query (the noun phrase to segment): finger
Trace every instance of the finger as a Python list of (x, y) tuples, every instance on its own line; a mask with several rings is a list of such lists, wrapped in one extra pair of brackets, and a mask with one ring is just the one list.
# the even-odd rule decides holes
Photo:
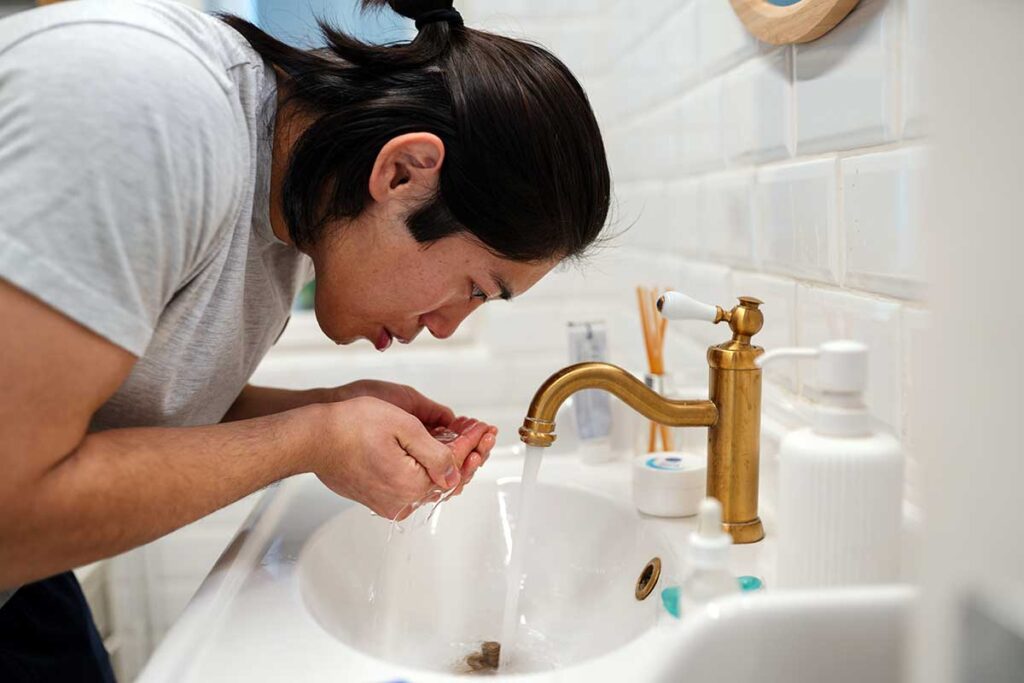
[(496, 443), (496, 435), (492, 432), (488, 431), (481, 439), (477, 447), (477, 451), (482, 455), (482, 464), (489, 458), (491, 450), (492, 450)]
[(467, 457), (462, 469), (462, 481), (458, 487), (453, 493), (453, 495), (459, 495), (466, 485), (470, 483), (476, 471), (482, 463), (482, 455), (475, 451)]
[(414, 420), (410, 422), (403, 421), (396, 431), (400, 447), (424, 468), (432, 481), (444, 490), (448, 490), (458, 485), (461, 479), (459, 469), (464, 457), (456, 458), (453, 453), (453, 444), (445, 445), (433, 438), (422, 424)]
[(414, 389), (410, 388), (411, 412), (416, 417), (424, 424), (429, 426), (438, 425), (450, 425), (455, 418), (454, 413), (451, 408), (430, 399)]
[(461, 466), (465, 460), (472, 452), (476, 450), (480, 440), (486, 432), (486, 424), (477, 422), (460, 434), (459, 437), (449, 444), (453, 452), (456, 463)]
[(482, 454), (485, 460), (487, 456), (489, 456), (491, 450), (496, 445), (497, 437), (497, 428), (488, 424), (486, 429), (477, 445), (476, 450)]
[(468, 456), (463, 464), (462, 468), (463, 486), (472, 477), (483, 462), (483, 455), (477, 451), (474, 451)]

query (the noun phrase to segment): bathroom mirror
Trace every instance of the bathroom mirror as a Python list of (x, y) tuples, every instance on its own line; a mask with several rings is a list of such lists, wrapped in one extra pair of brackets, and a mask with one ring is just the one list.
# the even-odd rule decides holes
[(849, 14), (860, 0), (730, 0), (734, 10), (750, 32), (761, 41), (776, 45), (807, 42), (817, 39), (832, 29)]

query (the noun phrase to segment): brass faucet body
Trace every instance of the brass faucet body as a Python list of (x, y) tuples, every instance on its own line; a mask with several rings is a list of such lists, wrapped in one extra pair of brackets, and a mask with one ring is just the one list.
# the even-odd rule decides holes
[(613, 394), (639, 413), (651, 420), (673, 427), (696, 426), (710, 426), (718, 419), (718, 410), (712, 400), (669, 400), (654, 391), (619, 366), (598, 362), (585, 362), (566, 367), (551, 375), (535, 393), (528, 414), (518, 433), (527, 445), (549, 447), (555, 440), (555, 419), (558, 408), (572, 394), (585, 389), (600, 389)]
[(760, 300), (740, 296), (740, 304), (730, 311), (719, 309), (716, 321), (728, 321), (733, 332), (733, 339), (708, 349), (709, 377), (709, 400), (674, 400), (666, 398), (649, 388), (624, 369), (610, 364), (590, 362), (568, 366), (550, 376), (535, 393), (528, 414), (518, 434), (526, 445), (548, 447), (555, 441), (555, 419), (558, 408), (572, 394), (585, 389), (601, 389), (613, 394), (648, 419), (671, 427), (708, 426), (707, 495), (718, 499), (723, 509), (723, 526), (737, 544), (757, 542), (764, 537), (763, 526), (757, 514), (761, 400), (761, 371), (754, 362), (764, 351), (749, 341), (763, 326), (763, 315), (759, 309)]

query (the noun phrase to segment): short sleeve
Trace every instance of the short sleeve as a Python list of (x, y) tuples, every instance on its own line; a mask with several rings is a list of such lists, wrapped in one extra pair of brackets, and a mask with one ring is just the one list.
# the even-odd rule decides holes
[(143, 354), (165, 306), (215, 248), (217, 235), (229, 227), (239, 202), (248, 156), (239, 117), (224, 84), (202, 59), (167, 38), (145, 29), (113, 23), (89, 23), (54, 27), (0, 47), (0, 275), (69, 317), (137, 355)]

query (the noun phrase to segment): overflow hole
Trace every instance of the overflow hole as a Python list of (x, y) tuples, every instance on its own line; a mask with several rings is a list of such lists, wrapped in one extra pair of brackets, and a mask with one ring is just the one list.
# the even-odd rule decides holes
[(659, 557), (655, 557), (646, 564), (637, 580), (635, 588), (635, 596), (637, 600), (644, 600), (654, 589), (660, 577), (661, 569), (661, 561)]

